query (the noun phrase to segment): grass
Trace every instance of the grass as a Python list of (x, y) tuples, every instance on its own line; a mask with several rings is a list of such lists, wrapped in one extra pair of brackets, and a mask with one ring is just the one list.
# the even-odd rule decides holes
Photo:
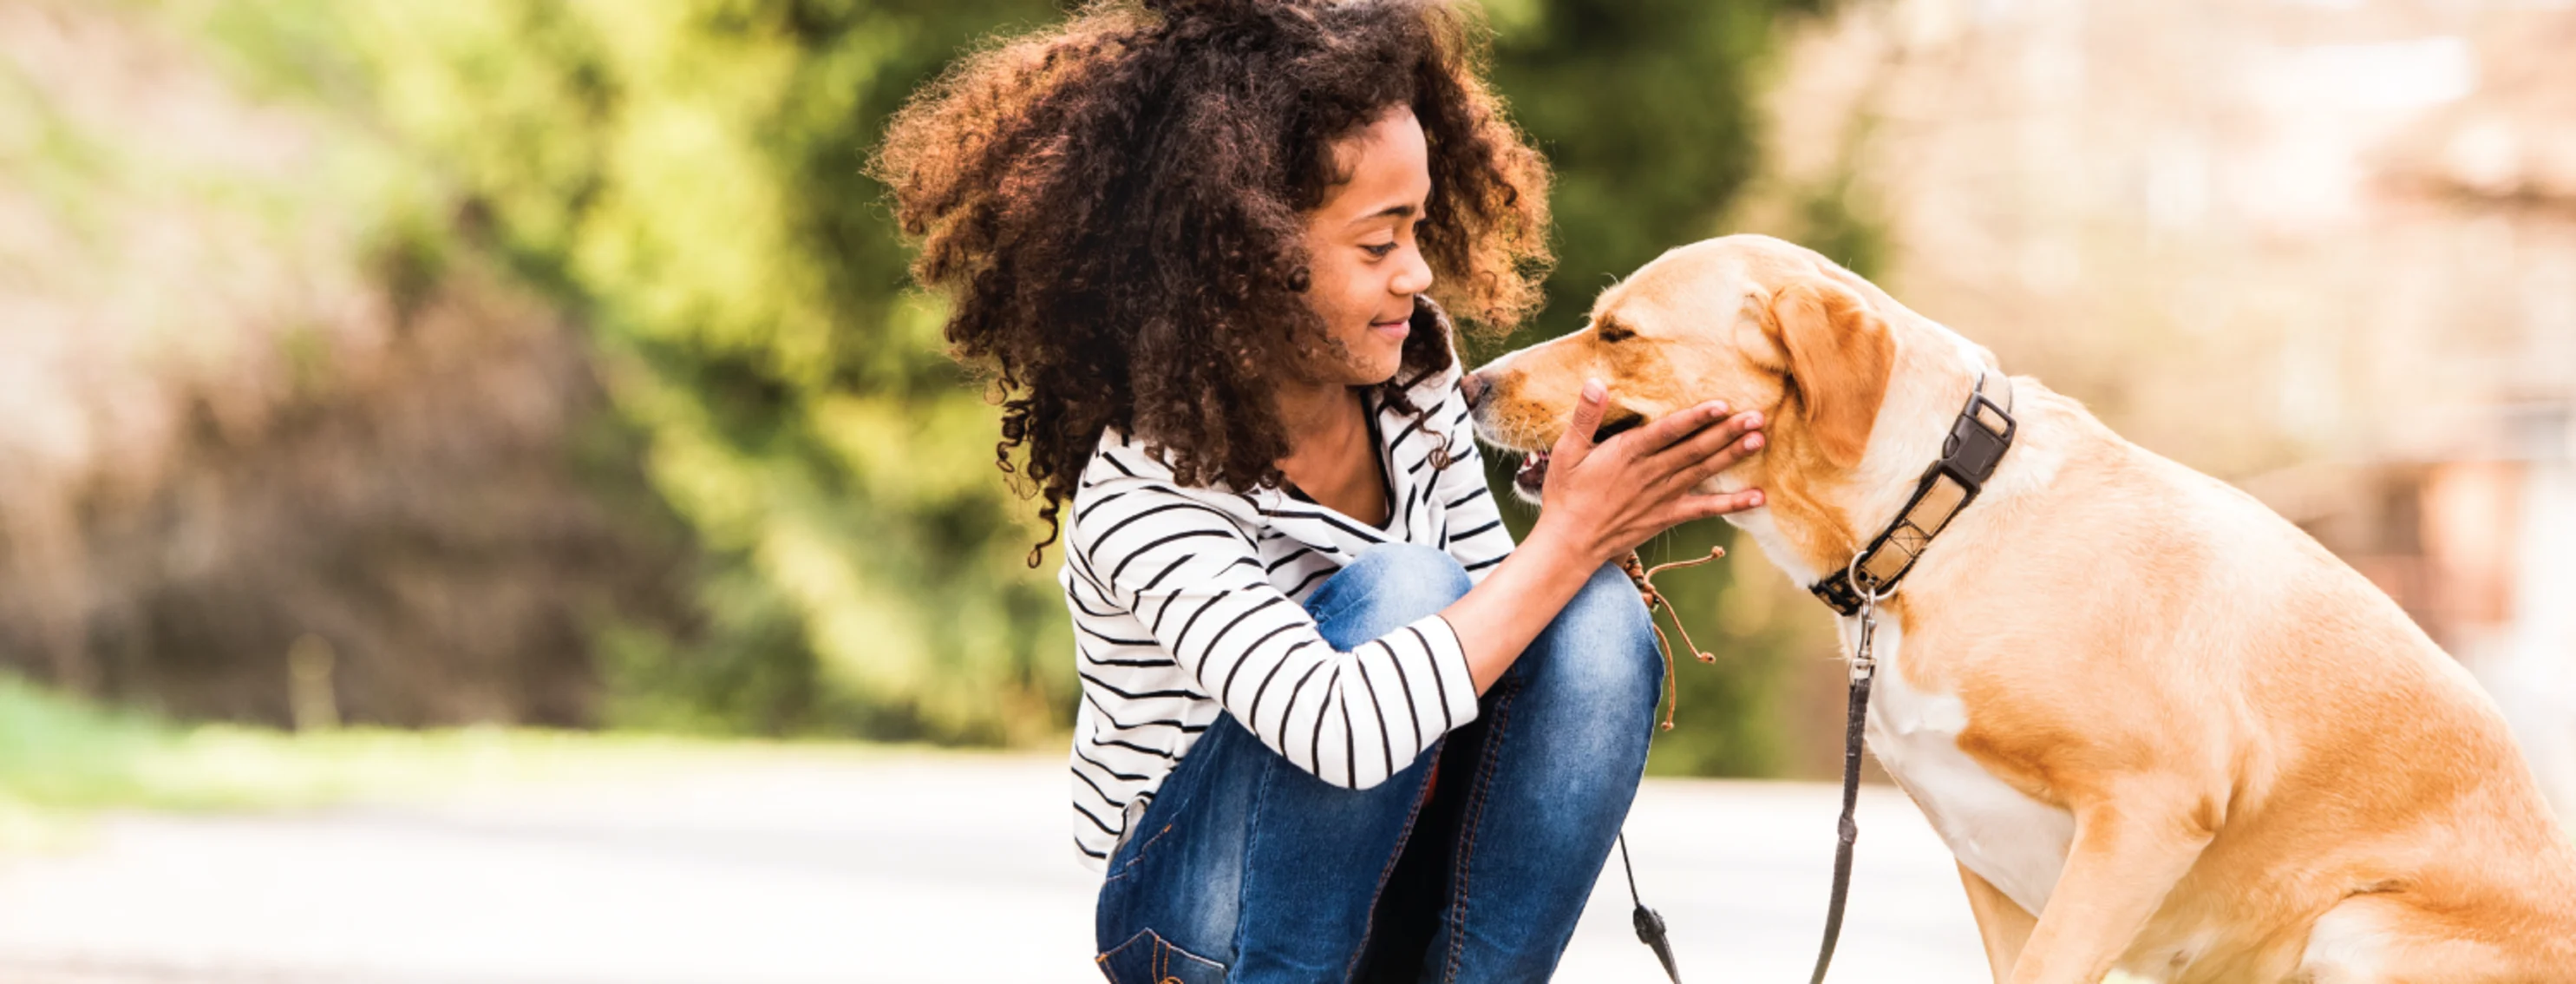
[(300, 733), (229, 724), (182, 725), (145, 714), (99, 706), (46, 690), (13, 676), (0, 675), (0, 852), (46, 847), (78, 836), (86, 819), (102, 811), (129, 809), (176, 811), (295, 809), (349, 802), (415, 798), (499, 783), (610, 776), (762, 758), (865, 753), (859, 746), (719, 740), (658, 735), (479, 727), (416, 731), (364, 727)]

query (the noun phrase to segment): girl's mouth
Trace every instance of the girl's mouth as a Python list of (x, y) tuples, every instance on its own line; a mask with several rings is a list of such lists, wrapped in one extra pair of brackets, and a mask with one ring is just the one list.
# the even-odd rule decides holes
[(1528, 452), (1521, 466), (1515, 474), (1514, 484), (1522, 492), (1533, 497), (1537, 496), (1543, 488), (1548, 468), (1549, 456), (1548, 452)]

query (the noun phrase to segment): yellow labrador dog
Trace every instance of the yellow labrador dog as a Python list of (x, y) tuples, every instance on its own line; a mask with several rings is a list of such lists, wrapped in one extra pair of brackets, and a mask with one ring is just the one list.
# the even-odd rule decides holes
[(1997, 982), (2091, 984), (2113, 969), (2164, 982), (2576, 982), (2576, 849), (2551, 817), (2493, 702), (2391, 600), (2297, 529), (2240, 491), (2124, 441), (2077, 404), (2028, 378), (2004, 379), (1992, 354), (1811, 251), (1765, 237), (1731, 236), (1670, 251), (1600, 297), (1588, 329), (1500, 358), (1475, 374), (1476, 424), (1486, 441), (1520, 451), (1552, 447), (1587, 377), (1610, 384), (1604, 430), (1714, 399), (1765, 413), (1769, 447), (1712, 481), (1714, 491), (1760, 487), (1766, 506), (1729, 517), (1802, 584), (1836, 576), (1900, 513), (1979, 383), (2019, 424), (1982, 494), (1957, 511), (1879, 609), (1877, 693), (1866, 724), (1871, 748), (1953, 849)]

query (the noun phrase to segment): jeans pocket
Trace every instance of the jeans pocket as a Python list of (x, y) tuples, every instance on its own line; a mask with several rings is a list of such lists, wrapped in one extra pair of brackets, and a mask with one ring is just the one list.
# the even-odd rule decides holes
[(1197, 956), (1171, 944), (1150, 928), (1140, 931), (1118, 946), (1099, 955), (1096, 959), (1111, 984), (1221, 984), (1226, 978), (1226, 965)]

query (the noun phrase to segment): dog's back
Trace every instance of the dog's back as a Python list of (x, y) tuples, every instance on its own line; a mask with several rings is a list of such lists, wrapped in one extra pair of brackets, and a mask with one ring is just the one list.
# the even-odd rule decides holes
[[(1930, 553), (1905, 613), (1914, 659), (1949, 662), (1946, 644), (1992, 653), (1958, 656), (1963, 679), (1989, 675), (1998, 695), (1976, 706), (1991, 716), (2036, 715), (2077, 726), (2092, 755), (2162, 757), (2176, 773), (2226, 775), (2226, 789), (2174, 821), (2208, 826), (2210, 840), (2123, 957), (2124, 968), (2177, 981), (2576, 981), (2576, 849), (2548, 810), (2493, 701), (2384, 592), (2250, 495), (2120, 439), (2074, 402), (2019, 379), (2026, 433), (2055, 460), (2047, 486), (2017, 497), (1996, 541), (1946, 542)], [(2095, 644), (2062, 653), (2046, 671), (1967, 635), (1984, 618), (2027, 643), (2089, 637)], [(2062, 715), (2025, 707), (2002, 691), (2049, 692), (2063, 685), (2095, 695)], [(2001, 595), (2023, 608), (2017, 620), (1989, 600)], [(2027, 570), (1998, 586), (1996, 571)]]

